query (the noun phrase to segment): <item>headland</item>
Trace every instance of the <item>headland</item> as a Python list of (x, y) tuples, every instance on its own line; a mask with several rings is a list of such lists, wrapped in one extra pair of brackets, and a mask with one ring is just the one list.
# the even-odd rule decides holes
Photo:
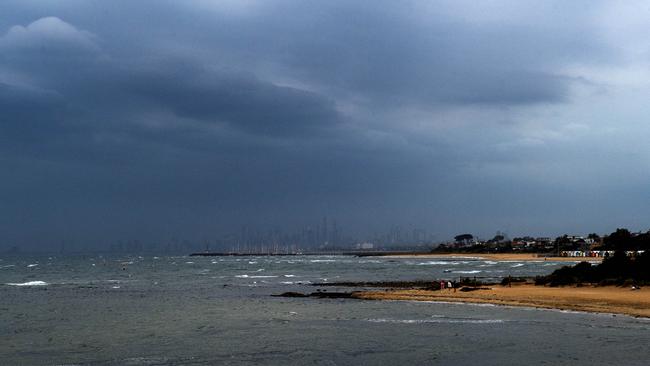
[[(395, 300), (482, 303), (501, 305), (620, 314), (641, 317), (650, 317), (650, 290), (643, 290), (641, 286), (650, 285), (650, 252), (629, 256), (624, 251), (619, 251), (598, 265), (582, 262), (573, 266), (565, 266), (546, 276), (526, 277), (504, 277), (500, 284), (494, 283), (484, 283), (468, 277), (455, 282), (445, 280), (419, 281), (342, 282), (314, 284), (314, 286), (328, 286), (359, 289), (351, 292), (331, 293), (326, 297), (341, 297), (368, 300)], [(322, 298), (323, 289), (306, 296)], [(503, 255), (498, 258), (503, 261)]]

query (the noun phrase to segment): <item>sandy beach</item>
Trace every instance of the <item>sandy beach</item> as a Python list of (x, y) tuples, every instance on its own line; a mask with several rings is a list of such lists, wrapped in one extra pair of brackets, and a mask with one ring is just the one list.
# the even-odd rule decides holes
[(447, 290), (437, 291), (415, 290), (361, 291), (353, 293), (353, 298), (372, 300), (401, 300), (424, 301), (463, 302), (470, 303), (487, 303), (500, 305), (517, 306), (580, 311), (622, 314), (643, 317), (650, 317), (650, 289), (632, 290), (628, 287), (623, 288), (610, 286), (606, 287), (546, 287), (529, 284), (513, 284), (513, 287), (489, 286), (489, 289), (466, 292)]
[(582, 261), (597, 262), (601, 262), (603, 258), (597, 257), (541, 257), (534, 253), (501, 253), (497, 254), (491, 253), (447, 253), (439, 254), (417, 254), (391, 255), (385, 257), (398, 258), (437, 258), (441, 259), (450, 258), (476, 258), (488, 260), (505, 261), (555, 261), (578, 262)]

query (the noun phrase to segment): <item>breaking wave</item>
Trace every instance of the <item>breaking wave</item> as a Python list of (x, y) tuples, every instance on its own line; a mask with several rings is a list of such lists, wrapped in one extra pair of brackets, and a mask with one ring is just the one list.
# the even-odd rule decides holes
[(481, 270), (469, 270), (467, 271), (455, 271), (452, 273), (463, 274), (476, 274), (481, 272)]
[(6, 283), (6, 285), (13, 286), (43, 286), (50, 285), (46, 282), (42, 281), (28, 281), (30, 282), (18, 283)]

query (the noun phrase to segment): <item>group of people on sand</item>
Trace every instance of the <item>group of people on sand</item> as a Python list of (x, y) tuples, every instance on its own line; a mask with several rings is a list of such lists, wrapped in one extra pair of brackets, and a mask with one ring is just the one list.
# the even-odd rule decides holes
[(450, 289), (449, 290), (451, 291), (453, 288), (453, 292), (456, 292), (457, 285), (456, 283), (451, 281), (447, 281), (441, 280), (439, 284), (440, 286), (440, 290)]

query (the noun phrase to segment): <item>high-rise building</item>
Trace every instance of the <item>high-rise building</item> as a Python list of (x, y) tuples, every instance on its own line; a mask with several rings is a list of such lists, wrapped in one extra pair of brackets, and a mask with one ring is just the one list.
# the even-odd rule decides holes
[(322, 220), (321, 237), (321, 243), (324, 244), (328, 244), (328, 227), (327, 218), (325, 215)]

